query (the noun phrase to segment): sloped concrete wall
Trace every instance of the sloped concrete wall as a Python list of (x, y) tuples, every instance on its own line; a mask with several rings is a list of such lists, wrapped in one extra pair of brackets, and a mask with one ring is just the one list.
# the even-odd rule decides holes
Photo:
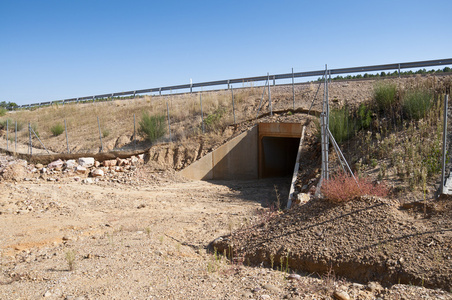
[(189, 166), (178, 173), (185, 177), (194, 180), (205, 180), (238, 179), (242, 180), (251, 179), (258, 179), (258, 130), (257, 126), (233, 139)]

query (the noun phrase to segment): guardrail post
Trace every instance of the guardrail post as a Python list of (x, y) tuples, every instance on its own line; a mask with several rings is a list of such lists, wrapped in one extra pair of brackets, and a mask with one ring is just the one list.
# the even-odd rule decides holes
[(275, 80), (275, 75), (273, 75), (273, 86), (275, 86), (276, 85)]
[(95, 101), (95, 96), (93, 96), (93, 105)]
[(192, 87), (193, 83), (192, 85), (192, 80), (190, 77), (190, 95), (192, 92)]
[(401, 75), (400, 64), (398, 64), (398, 76), (400, 79)]
[(227, 80), (227, 84), (229, 90), (230, 87), (230, 80)]

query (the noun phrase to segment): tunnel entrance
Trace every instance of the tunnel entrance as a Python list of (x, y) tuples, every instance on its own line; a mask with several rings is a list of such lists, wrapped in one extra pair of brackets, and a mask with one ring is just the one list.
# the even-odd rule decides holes
[(289, 176), (293, 174), (299, 144), (301, 136), (302, 127), (300, 123), (259, 123), (258, 125), (234, 138), (220, 147), (209, 153), (180, 172), (184, 177), (196, 180), (245, 180), (263, 178), (269, 178)]
[(294, 165), (295, 165), (300, 138), (280, 137), (262, 137), (262, 170), (260, 178), (284, 177), (293, 175)]

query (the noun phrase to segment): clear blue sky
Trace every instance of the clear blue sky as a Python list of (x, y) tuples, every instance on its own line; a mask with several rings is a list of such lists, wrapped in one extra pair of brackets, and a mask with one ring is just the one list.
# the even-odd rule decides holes
[(197, 1), (37, 0), (0, 0), (0, 101), (10, 101), (23, 104), (123, 91), (189, 83), (191, 77), (196, 82), (290, 72), (292, 67), (297, 72), (323, 69), (326, 63), (331, 68), (448, 58), (452, 58), (452, 0), (421, 1), (417, 0), (344, 1), (246, 1)]

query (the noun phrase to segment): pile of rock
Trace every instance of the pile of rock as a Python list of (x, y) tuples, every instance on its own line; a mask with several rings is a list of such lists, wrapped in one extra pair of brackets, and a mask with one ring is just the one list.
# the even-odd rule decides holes
[[(136, 170), (137, 166), (144, 163), (144, 155), (142, 154), (123, 159), (118, 158), (101, 162), (96, 160), (92, 157), (83, 157), (76, 160), (74, 159), (64, 161), (60, 159), (45, 165), (39, 163), (35, 165), (29, 164), (23, 160), (0, 161), (0, 176), (6, 180), (33, 180), (30, 176), (40, 179), (44, 179), (50, 181), (58, 181), (62, 178), (69, 177), (74, 177), (75, 181), (84, 178), (95, 178), (107, 176), (113, 177), (117, 174), (125, 173), (129, 173)], [(93, 180), (84, 180), (90, 182)]]

